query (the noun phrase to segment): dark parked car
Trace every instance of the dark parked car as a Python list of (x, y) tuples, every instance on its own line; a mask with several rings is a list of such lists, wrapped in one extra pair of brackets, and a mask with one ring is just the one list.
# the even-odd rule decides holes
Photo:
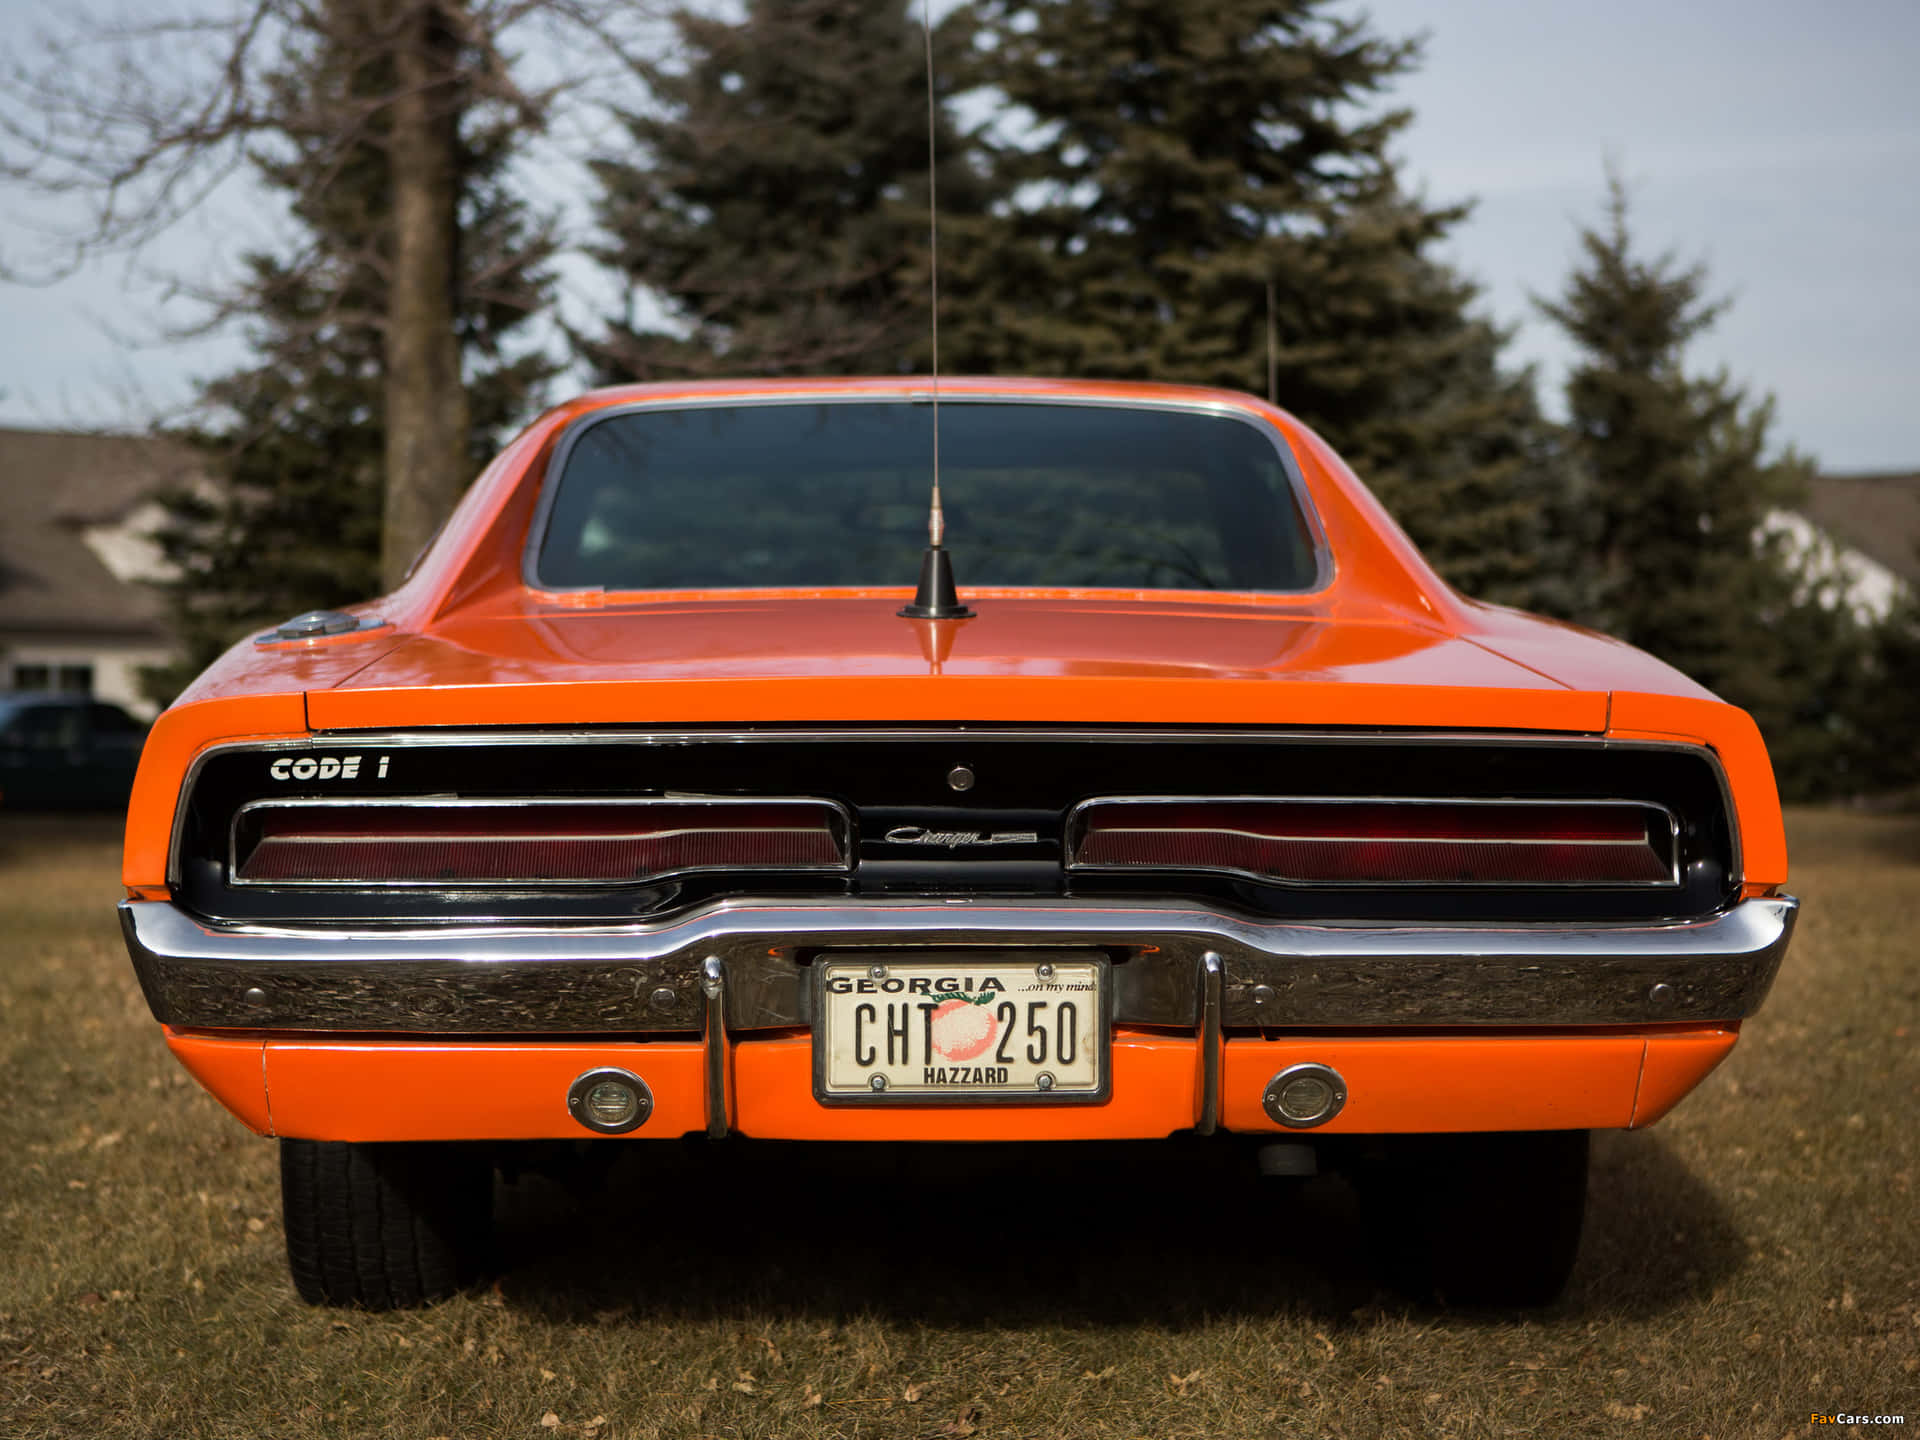
[(119, 706), (72, 695), (18, 693), (0, 696), (0, 807), (9, 810), (118, 810), (126, 805), (148, 727)]

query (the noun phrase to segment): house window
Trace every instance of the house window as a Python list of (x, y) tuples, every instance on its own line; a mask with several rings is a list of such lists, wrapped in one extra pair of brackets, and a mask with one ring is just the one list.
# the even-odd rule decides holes
[(90, 664), (68, 664), (27, 663), (12, 665), (11, 689), (18, 691), (92, 694), (95, 668)]

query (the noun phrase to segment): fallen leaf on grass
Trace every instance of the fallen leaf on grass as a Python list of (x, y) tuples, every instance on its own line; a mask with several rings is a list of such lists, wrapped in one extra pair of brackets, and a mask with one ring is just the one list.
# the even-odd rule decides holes
[(80, 1306), (88, 1308), (98, 1307), (104, 1303), (104, 1297), (97, 1291), (87, 1291), (76, 1297), (75, 1303)]
[(557, 1378), (556, 1372), (543, 1368), (539, 1371), (542, 1381), (552, 1381)]
[(539, 1423), (543, 1428), (552, 1429), (558, 1428), (562, 1423), (556, 1412), (548, 1411), (543, 1414)]
[(246, 1222), (246, 1228), (249, 1233), (256, 1234), (262, 1233), (266, 1227), (266, 1222), (259, 1217), (249, 1217)]
[(583, 1423), (582, 1428), (584, 1434), (592, 1436), (608, 1424), (608, 1420), (604, 1413), (593, 1417)]
[(1204, 1374), (1203, 1368), (1197, 1368), (1183, 1376), (1171, 1373), (1167, 1376), (1169, 1385), (1177, 1396), (1187, 1397)]
[(1117, 1366), (1109, 1365), (1097, 1372), (1090, 1369), (1083, 1370), (1081, 1380), (1102, 1381), (1110, 1378), (1117, 1373)]
[(935, 1433), (943, 1436), (966, 1437), (974, 1435), (978, 1428), (977, 1422), (981, 1416), (981, 1411), (974, 1407), (966, 1407), (954, 1419), (938, 1427)]
[(751, 1395), (756, 1393), (755, 1383), (750, 1380), (736, 1381), (731, 1388), (736, 1392)]
[(1634, 1422), (1642, 1421), (1651, 1413), (1652, 1407), (1644, 1403), (1635, 1403), (1630, 1405), (1617, 1401), (1608, 1401), (1603, 1409), (1609, 1418)]
[(808, 1408), (817, 1408), (823, 1403), (824, 1396), (809, 1383), (804, 1386), (803, 1407)]
[(931, 1387), (931, 1382), (917, 1382), (907, 1385), (903, 1392), (903, 1399), (908, 1403), (917, 1403)]

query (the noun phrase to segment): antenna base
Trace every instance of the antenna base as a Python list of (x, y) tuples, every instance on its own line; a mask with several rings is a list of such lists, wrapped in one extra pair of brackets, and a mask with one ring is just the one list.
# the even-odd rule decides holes
[(927, 620), (948, 620), (970, 618), (976, 613), (959, 601), (950, 554), (941, 546), (929, 545), (923, 555), (918, 585), (913, 600), (897, 612), (900, 617)]

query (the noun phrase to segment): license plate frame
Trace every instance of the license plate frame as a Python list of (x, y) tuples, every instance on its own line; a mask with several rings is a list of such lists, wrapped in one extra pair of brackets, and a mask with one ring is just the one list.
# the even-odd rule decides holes
[[(1007, 1105), (1040, 1106), (1103, 1104), (1111, 1097), (1113, 981), (1110, 958), (1102, 951), (1084, 949), (995, 949), (958, 951), (829, 952), (816, 957), (811, 968), (811, 1036), (813, 1085), (815, 1100), (826, 1105), (882, 1105), (986, 1107)], [(995, 1089), (900, 1087), (873, 1090), (831, 1084), (830, 1033), (833, 997), (828, 990), (830, 980), (843, 974), (870, 978), (875, 965), (904, 981), (955, 975), (982, 980), (1021, 971), (1039, 984), (1038, 966), (1054, 965), (1059, 983), (1075, 983), (1089, 973), (1096, 988), (1089, 1035), (1095, 1073), (1092, 1083), (1041, 1089), (1037, 1084)]]

